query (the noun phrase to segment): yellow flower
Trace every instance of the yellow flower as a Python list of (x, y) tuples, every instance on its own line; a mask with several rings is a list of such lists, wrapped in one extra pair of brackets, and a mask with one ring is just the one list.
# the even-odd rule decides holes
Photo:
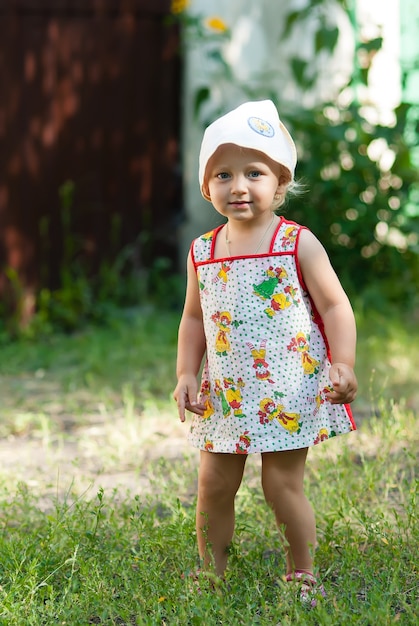
[(178, 14), (182, 13), (188, 8), (190, 1), (191, 0), (172, 0), (171, 3), (171, 13), (174, 14)]
[(211, 17), (209, 17), (205, 19), (205, 26), (211, 30), (221, 33), (227, 32), (228, 28), (224, 21), (219, 17), (215, 16)]

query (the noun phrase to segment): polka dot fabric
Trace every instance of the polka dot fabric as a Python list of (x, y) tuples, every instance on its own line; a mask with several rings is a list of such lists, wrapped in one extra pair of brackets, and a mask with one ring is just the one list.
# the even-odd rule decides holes
[(203, 416), (194, 415), (189, 436), (190, 443), (197, 448), (214, 452), (245, 454), (289, 450), (312, 446), (331, 437), (349, 432), (356, 428), (348, 405), (331, 405), (324, 396), (330, 388), (328, 351), (321, 320), (305, 290), (298, 265), (297, 252), (300, 233), (304, 227), (281, 218), (266, 254), (218, 259), (213, 257), (216, 238), (222, 227), (201, 236), (193, 242), (191, 249), (198, 280), (207, 346), (207, 358), (202, 375), (200, 399), (207, 406)]

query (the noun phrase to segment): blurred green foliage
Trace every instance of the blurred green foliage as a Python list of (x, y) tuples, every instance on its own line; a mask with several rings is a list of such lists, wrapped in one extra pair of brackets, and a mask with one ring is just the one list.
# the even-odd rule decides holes
[(412, 205), (410, 197), (419, 184), (418, 174), (411, 164), (409, 147), (403, 137), (408, 105), (401, 105), (396, 112), (396, 125), (392, 128), (371, 124), (361, 114), (360, 107), (354, 103), (348, 107), (340, 108), (334, 103), (309, 111), (300, 110), (289, 118), (299, 150), (299, 161), (297, 176), (307, 187), (308, 192), (290, 202), (288, 213), (292, 218), (307, 225), (323, 242), (342, 281), (352, 297), (363, 296), (366, 306), (375, 305), (379, 309), (385, 302), (398, 303), (411, 307), (418, 304), (419, 270), (419, 205)]

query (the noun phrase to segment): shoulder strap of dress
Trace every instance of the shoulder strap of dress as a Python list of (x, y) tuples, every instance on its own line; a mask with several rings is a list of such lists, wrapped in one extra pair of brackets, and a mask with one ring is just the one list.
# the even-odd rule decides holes
[(274, 245), (273, 252), (280, 252), (295, 253), (298, 242), (299, 234), (304, 227), (292, 221), (283, 218), (276, 234)]
[(191, 245), (191, 253), (193, 262), (195, 267), (199, 264), (210, 260), (212, 251), (214, 237), (216, 230), (216, 228), (200, 236), (193, 241)]

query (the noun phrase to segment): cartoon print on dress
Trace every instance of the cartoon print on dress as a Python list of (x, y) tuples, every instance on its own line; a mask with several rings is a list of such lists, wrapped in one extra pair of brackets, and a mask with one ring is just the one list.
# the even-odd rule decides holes
[(314, 440), (313, 445), (316, 445), (320, 443), (333, 437), (337, 436), (335, 431), (330, 431), (330, 432), (325, 428), (321, 428), (318, 433), (316, 439)]
[(214, 412), (214, 408), (211, 402), (210, 397), (210, 385), (209, 381), (205, 380), (201, 383), (200, 396), (200, 400), (205, 406), (204, 414), (200, 415), (201, 419), (208, 419)]
[(226, 356), (231, 349), (231, 346), (227, 335), (231, 330), (230, 326), (234, 326), (236, 329), (243, 321), (232, 320), (231, 312), (225, 311), (220, 312), (218, 311), (211, 316), (211, 320), (217, 325), (219, 329), (215, 341), (215, 348), (217, 356)]
[(286, 286), (283, 293), (274, 294), (271, 300), (270, 307), (267, 307), (264, 311), (271, 320), (274, 316), (274, 315), (283, 310), (291, 306), (291, 304), (296, 305), (300, 304), (300, 299), (296, 298), (298, 289), (291, 285)]
[(298, 228), (295, 226), (291, 226), (287, 227), (281, 240), (282, 246), (287, 246), (294, 245), (297, 237), (298, 232)]
[(267, 279), (263, 280), (260, 284), (253, 284), (253, 293), (264, 301), (268, 299), (271, 299), (273, 295), (278, 284), (282, 283), (283, 279), (287, 277), (287, 271), (282, 267), (276, 267), (270, 266), (265, 272)]
[(295, 337), (293, 337), (290, 343), (286, 348), (290, 351), (297, 352), (301, 354), (301, 362), (304, 372), (304, 374), (309, 376), (310, 378), (317, 374), (318, 374), (320, 362), (313, 357), (309, 354), (309, 336), (307, 336), (302, 332), (298, 332)]
[(204, 449), (207, 451), (212, 452), (214, 447), (213, 444), (213, 442), (209, 440), (206, 440), (204, 445)]
[(197, 276), (198, 284), (200, 291), (204, 293), (206, 295), (208, 295), (208, 290), (205, 286), (205, 284), (201, 281), (200, 277), (200, 273), (198, 269), (197, 271)]
[(201, 236), (200, 239), (204, 240), (205, 241), (210, 241), (213, 239), (214, 231), (215, 230), (211, 230)]
[(230, 416), (231, 412), (231, 408), (228, 402), (227, 402), (223, 387), (219, 379), (216, 379), (215, 382), (214, 386), (214, 390), (217, 396), (220, 398), (222, 411), (223, 413), (223, 417), (226, 418)]
[(242, 411), (242, 398), (241, 389), (246, 385), (242, 378), (239, 378), (236, 383), (232, 378), (224, 378), (223, 384), (225, 389), (225, 398), (229, 406), (233, 410), (234, 416), (238, 418), (242, 418), (246, 417)]
[[(261, 424), (266, 424), (276, 419), (283, 428), (292, 433), (299, 433), (301, 429), (301, 424), (299, 421), (300, 415), (297, 413), (291, 413), (284, 411), (284, 405), (275, 402), (272, 398), (266, 397), (259, 402), (260, 409), (258, 413)], [(285, 394), (280, 393), (276, 393), (275, 396), (280, 397)]]
[(243, 434), (241, 434), (239, 438), (239, 442), (236, 443), (236, 454), (248, 454), (248, 451), (251, 444), (251, 439), (249, 436), (249, 431), (245, 430)]
[(320, 394), (316, 395), (314, 400), (316, 404), (316, 408), (314, 409), (313, 413), (314, 417), (319, 411), (321, 406), (327, 401), (326, 394), (332, 392), (334, 387), (330, 386), (326, 386), (318, 393)]
[(231, 268), (231, 264), (227, 261), (223, 261), (222, 260), (220, 269), (217, 274), (212, 280), (213, 283), (217, 283), (221, 281), (222, 283), (222, 292), (226, 291), (226, 287), (228, 280), (228, 272), (229, 272)]
[(269, 367), (267, 361), (265, 360), (266, 352), (266, 348), (267, 340), (263, 339), (258, 350), (252, 343), (248, 342), (246, 344), (249, 348), (254, 361), (253, 366), (255, 370), (255, 375), (258, 380), (266, 381), (274, 385), (274, 381), (270, 378), (271, 374), (268, 368)]

